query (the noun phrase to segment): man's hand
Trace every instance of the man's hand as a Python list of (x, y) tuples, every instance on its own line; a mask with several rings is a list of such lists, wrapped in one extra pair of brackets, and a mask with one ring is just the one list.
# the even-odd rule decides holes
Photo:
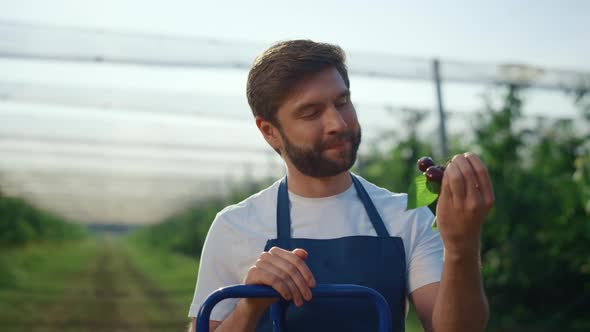
[(481, 228), (495, 200), (493, 190), (486, 167), (476, 155), (470, 152), (460, 155), (455, 155), (450, 163), (446, 168), (442, 182), (441, 191), (437, 205), (436, 211), (438, 227), (447, 253), (463, 255), (471, 253), (479, 255), (479, 245)]
[[(299, 307), (303, 305), (304, 301), (310, 301), (312, 297), (310, 288), (315, 287), (315, 279), (304, 261), (307, 257), (307, 252), (302, 249), (296, 249), (292, 251), (288, 251), (277, 247), (273, 247), (267, 252), (263, 252), (259, 257), (255, 264), (250, 268), (244, 280), (244, 284), (266, 285), (271, 287), (281, 294), (284, 299), (293, 301), (295, 305)], [(248, 304), (258, 312), (262, 312), (278, 299), (244, 299)]]

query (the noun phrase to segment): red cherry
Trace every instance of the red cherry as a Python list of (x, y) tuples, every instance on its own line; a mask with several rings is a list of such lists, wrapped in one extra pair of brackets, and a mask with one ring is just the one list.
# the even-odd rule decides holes
[(428, 181), (435, 182), (441, 182), (443, 177), (444, 171), (442, 170), (444, 169), (439, 166), (431, 166), (427, 168), (427, 169), (424, 173)]
[(420, 171), (425, 172), (430, 167), (435, 165), (431, 157), (426, 157), (428, 156), (420, 158), (417, 162), (417, 166)]

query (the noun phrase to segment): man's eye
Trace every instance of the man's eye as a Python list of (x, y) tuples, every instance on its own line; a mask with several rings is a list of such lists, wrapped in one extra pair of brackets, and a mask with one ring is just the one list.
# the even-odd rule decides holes
[(336, 107), (338, 107), (338, 108), (346, 106), (348, 104), (348, 100), (343, 100), (341, 101), (340, 101), (336, 103)]
[(310, 112), (306, 112), (302, 117), (302, 118), (307, 119), (312, 119), (318, 116), (320, 112), (318, 111), (308, 111)]

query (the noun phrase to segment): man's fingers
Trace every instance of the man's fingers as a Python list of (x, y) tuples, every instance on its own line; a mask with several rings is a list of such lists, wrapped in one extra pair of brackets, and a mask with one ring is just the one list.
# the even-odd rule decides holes
[(493, 188), (491, 183), (487, 169), (483, 163), (478, 156), (469, 152), (464, 154), (465, 157), (472, 167), (477, 178), (480, 187), (479, 189), (482, 194), (485, 203), (488, 208), (490, 208), (493, 206), (495, 199)]
[[(285, 297), (286, 300), (291, 300), (298, 306), (303, 304), (304, 293), (301, 292), (300, 287), (286, 271), (275, 265), (276, 263), (272, 261), (274, 259), (260, 259), (256, 262), (256, 266), (265, 271), (277, 277), (278, 279), (273, 281), (277, 282), (280, 281), (279, 285), (284, 283), (288, 288), (291, 297)], [(272, 285), (274, 289), (274, 282)]]
[(303, 299), (310, 301), (312, 297), (312, 294), (309, 286), (302, 275), (297, 266), (289, 261), (280, 256), (276, 254), (270, 254), (270, 258), (268, 260), (277, 270), (273, 271), (278, 274), (289, 284), (293, 284), (296, 288), (296, 293), (294, 293), (294, 299), (297, 305), (299, 305), (298, 300), (302, 303)]
[(295, 266), (305, 281), (308, 287), (315, 287), (316, 281), (308, 267), (302, 259), (293, 253), (277, 247), (274, 247), (269, 250), (270, 254), (281, 258), (289, 262)]
[(308, 254), (304, 249), (298, 248), (296, 250), (295, 248), (292, 252), (300, 258), (304, 260), (307, 258)]
[(290, 288), (281, 280), (281, 278), (255, 265), (250, 268), (248, 272), (248, 277), (249, 281), (245, 284), (254, 284), (271, 286), (274, 289), (286, 300), (291, 300), (292, 296)]
[(276, 258), (271, 262), (282, 271), (282, 277), (291, 279), (295, 284), (304, 298), (308, 301), (311, 300), (312, 295), (308, 285), (299, 271), (294, 265), (287, 261), (279, 257), (274, 257)]
[(467, 159), (462, 155), (458, 155), (453, 158), (453, 163), (461, 173), (463, 177), (463, 181), (466, 195), (465, 200), (463, 204), (464, 208), (470, 211), (475, 211), (483, 207), (483, 201), (482, 196), (480, 192), (480, 185), (478, 184), (478, 180), (471, 165)]
[(463, 204), (465, 197), (465, 192), (464, 181), (463, 176), (457, 165), (452, 162), (446, 167), (443, 179), (447, 181), (448, 189), (450, 191), (453, 198), (453, 205)]
[[(441, 184), (440, 195), (439, 197), (443, 197), (448, 200), (452, 205), (453, 203), (453, 197), (451, 189), (450, 191), (450, 186), (449, 177), (447, 176), (443, 176)], [(450, 174), (449, 173), (445, 173), (448, 174)], [(446, 168), (445, 171), (446, 172)]]

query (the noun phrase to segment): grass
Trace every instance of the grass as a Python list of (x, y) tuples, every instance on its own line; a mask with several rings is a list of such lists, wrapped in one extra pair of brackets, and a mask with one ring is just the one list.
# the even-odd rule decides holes
[(195, 258), (168, 251), (151, 249), (134, 242), (126, 242), (123, 247), (126, 253), (138, 268), (164, 292), (168, 294), (169, 300), (181, 308), (186, 308), (182, 313), (187, 318), (189, 308), (193, 297), (198, 270), (198, 260)]
[(0, 254), (0, 325), (6, 327), (10, 326), (17, 328), (27, 324), (46, 311), (48, 306), (56, 296), (60, 296), (64, 291), (70, 287), (72, 281), (76, 279), (81, 267), (89, 259), (94, 255), (97, 249), (96, 243), (92, 241), (84, 241), (82, 242), (71, 242), (63, 244), (31, 244), (24, 247), (12, 248), (3, 248)]
[[(161, 279), (158, 283), (139, 266), (141, 265), (169, 272), (177, 271), (172, 266), (183, 267), (180, 261), (154, 257), (153, 253), (145, 252), (131, 258), (119, 242), (111, 237), (61, 245), (37, 244), (1, 251), (0, 260), (0, 331), (27, 331), (36, 330), (49, 332), (60, 331), (183, 331), (188, 321), (186, 315), (194, 287), (187, 282), (195, 276), (185, 277), (187, 288), (181, 293), (177, 288), (178, 301), (167, 293), (179, 284), (172, 273), (156, 273)], [(159, 284), (167, 284), (167, 290), (160, 289)], [(149, 263), (139, 265), (135, 259)]]

